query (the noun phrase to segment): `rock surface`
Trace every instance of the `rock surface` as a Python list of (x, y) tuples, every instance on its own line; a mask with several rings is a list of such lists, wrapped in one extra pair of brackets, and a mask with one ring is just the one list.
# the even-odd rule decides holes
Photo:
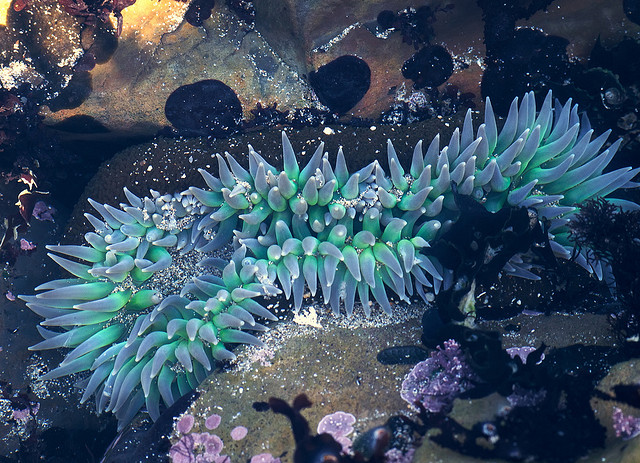
[(152, 135), (165, 126), (170, 125), (164, 114), (165, 103), (170, 94), (180, 86), (206, 79), (220, 80), (236, 92), (246, 113), (260, 101), (266, 102), (277, 101), (281, 107), (302, 106), (308, 89), (298, 75), (280, 61), (261, 36), (225, 8), (224, 4), (216, 6), (210, 19), (206, 20), (201, 28), (181, 21), (188, 4), (174, 1), (138, 0), (134, 5), (123, 11), (124, 27), (117, 48), (109, 61), (98, 65), (91, 71), (93, 92), (78, 108), (46, 113), (47, 122), (53, 124), (78, 114), (88, 115), (110, 130), (106, 137), (121, 135)]
[(56, 0), (41, 0), (20, 11), (15, 11), (6, 4), (6, 27), (0, 27), (0, 82), (3, 88), (10, 89), (25, 83), (29, 83), (41, 91), (43, 98), (53, 98), (68, 85), (73, 75), (73, 67), (83, 52), (80, 46), (80, 31), (77, 19), (66, 13)]
[[(210, 17), (197, 28), (182, 20), (189, 3), (167, 0), (140, 0), (123, 11), (124, 26), (121, 36), (116, 39), (112, 23), (88, 28), (60, 9), (55, 0), (32, 3), (20, 12), (9, 11), (6, 30), (0, 32), (4, 53), (0, 75), (3, 84), (20, 79), (41, 83), (46, 79), (51, 95), (63, 92), (45, 113), (47, 124), (54, 125), (66, 121), (60, 128), (67, 137), (99, 139), (155, 135), (160, 128), (171, 125), (164, 115), (164, 105), (169, 95), (178, 87), (206, 79), (219, 80), (233, 89), (240, 99), (245, 119), (251, 119), (251, 111), (259, 103), (265, 106), (277, 103), (279, 110), (321, 106), (305, 78), (308, 74), (341, 56), (354, 55), (364, 60), (371, 70), (371, 86), (362, 99), (345, 116), (375, 118), (390, 108), (402, 88), (410, 89), (413, 83), (402, 76), (402, 65), (417, 49), (404, 41), (400, 31), (384, 33), (377, 27), (376, 16), (383, 10), (399, 11), (407, 6), (405, 2), (374, 0), (359, 2), (340, 2), (333, 0), (287, 0), (275, 6), (267, 0), (254, 0), (255, 24), (248, 24), (222, 2), (217, 2)], [(570, 0), (557, 1), (548, 12), (540, 12), (519, 26), (541, 27), (544, 32), (569, 37), (571, 58), (585, 59), (599, 35), (605, 44), (620, 39), (623, 33), (637, 34), (639, 28), (624, 18), (622, 8), (614, 9), (602, 0), (587, 9)], [(434, 15), (432, 43), (444, 46), (453, 56), (455, 69), (448, 83), (478, 96), (484, 53), (482, 12), (474, 0), (464, 0)], [(71, 79), (74, 64), (94, 42), (97, 65), (91, 71), (80, 71)], [(74, 123), (88, 121), (100, 129), (79, 134), (72, 131)], [(418, 8), (429, 3), (420, 0), (411, 7)], [(17, 41), (17, 49), (9, 47)], [(602, 14), (591, 14), (596, 9)]]
[[(340, 411), (353, 414), (356, 418), (355, 431), (361, 432), (382, 424), (391, 416), (407, 410), (407, 404), (401, 399), (398, 390), (411, 367), (407, 365), (381, 365), (375, 358), (381, 348), (419, 343), (421, 306), (410, 307), (395, 307), (393, 317), (378, 313), (370, 320), (365, 320), (361, 313), (356, 313), (353, 319), (326, 314), (316, 317), (315, 308), (311, 315), (302, 311), (294, 320), (280, 323), (262, 337), (266, 348), (237, 349), (240, 363), (228, 371), (211, 375), (199, 388), (201, 395), (186, 412), (196, 417), (196, 432), (206, 432), (205, 419), (215, 413), (222, 417), (220, 426), (214, 431), (225, 443), (222, 454), (230, 455), (232, 461), (246, 461), (255, 455), (265, 452), (281, 457), (282, 462), (291, 462), (294, 445), (289, 419), (270, 411), (258, 412), (253, 407), (253, 402), (265, 402), (271, 397), (280, 398), (290, 403), (299, 393), (306, 393), (314, 406), (303, 411), (315, 435), (318, 422), (326, 415)], [(248, 436), (239, 443), (230, 438), (231, 430), (241, 425), (248, 429)]]

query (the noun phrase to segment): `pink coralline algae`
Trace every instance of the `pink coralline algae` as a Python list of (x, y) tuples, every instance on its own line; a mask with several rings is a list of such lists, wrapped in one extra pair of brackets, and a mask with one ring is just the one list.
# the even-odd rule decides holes
[(21, 422), (25, 422), (29, 419), (30, 415), (30, 411), (27, 407), (27, 409), (13, 410), (12, 414), (12, 418), (16, 421)]
[(543, 402), (546, 397), (546, 390), (543, 389), (539, 390), (526, 389), (518, 385), (513, 384), (512, 389), (513, 393), (506, 397), (509, 404), (513, 407), (533, 407)]
[[(529, 354), (537, 350), (536, 348), (531, 346), (523, 346), (519, 347), (512, 347), (505, 349), (511, 358), (519, 357), (523, 364), (526, 364), (527, 359)], [(542, 353), (539, 360), (536, 364), (540, 364), (545, 357), (544, 353)]]
[(251, 458), (250, 463), (281, 463), (280, 459), (272, 456), (272, 455), (268, 453), (264, 453), (262, 454), (256, 455)]
[(242, 426), (237, 426), (230, 432), (231, 438), (236, 441), (243, 439), (248, 433), (248, 431), (246, 427)]
[(221, 422), (221, 418), (220, 415), (214, 414), (210, 415), (205, 421), (205, 425), (207, 429), (212, 430), (217, 428)]
[(612, 415), (613, 421), (613, 428), (617, 437), (621, 437), (624, 439), (630, 439), (640, 434), (640, 418), (624, 414), (620, 408), (614, 406)]
[(16, 421), (23, 424), (27, 422), (31, 417), (35, 417), (39, 410), (39, 403), (30, 403), (28, 407), (24, 409), (19, 409), (13, 410), (12, 414), (12, 418)]
[(320, 420), (317, 429), (317, 433), (320, 434), (326, 433), (331, 435), (336, 441), (342, 445), (342, 449), (344, 453), (348, 453), (352, 445), (352, 441), (347, 436), (354, 431), (353, 425), (356, 420), (355, 416), (349, 413), (339, 411), (332, 414), (327, 415)]
[(225, 455), (219, 455), (223, 447), (223, 441), (216, 435), (205, 432), (203, 433), (193, 433), (182, 436), (178, 442), (170, 448), (169, 455), (173, 463), (230, 463), (229, 457)]
[(385, 453), (385, 463), (410, 463), (413, 461), (413, 457), (416, 449), (410, 449), (405, 453), (398, 449), (393, 448), (389, 450)]
[(192, 429), (195, 421), (195, 417), (190, 414), (184, 414), (179, 420), (176, 425), (176, 429), (179, 433), (184, 434), (189, 433)]
[(20, 246), (21, 250), (26, 251), (36, 250), (36, 245), (29, 241), (21, 237), (20, 242)]
[(414, 410), (419, 410), (419, 403), (428, 411), (435, 413), (447, 413), (452, 410), (454, 399), (464, 392), (472, 388), (475, 375), (465, 359), (464, 354), (456, 341), (452, 339), (444, 342), (444, 348), (439, 347), (431, 353), (429, 358), (417, 364), (407, 376), (402, 385), (401, 396)]
[(55, 221), (53, 216), (56, 212), (56, 209), (52, 207), (47, 205), (44, 201), (37, 201), (33, 209), (32, 213), (33, 217), (38, 220), (45, 221)]

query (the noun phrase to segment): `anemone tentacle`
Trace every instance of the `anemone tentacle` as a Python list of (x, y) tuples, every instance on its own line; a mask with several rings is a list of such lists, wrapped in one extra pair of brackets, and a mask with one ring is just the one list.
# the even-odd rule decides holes
[[(441, 147), (438, 135), (424, 151), (422, 141), (415, 146), (410, 166), (402, 166), (391, 140), (387, 145), (388, 176), (378, 160), (350, 174), (341, 148), (332, 166), (322, 142), (306, 165), (300, 169), (292, 144), (282, 132), (283, 168), (280, 172), (249, 146), (248, 169), (241, 166), (230, 154), (217, 155), (218, 177), (200, 168), (207, 189), (194, 187), (180, 193), (164, 194), (152, 190), (144, 199), (124, 188), (128, 203), (115, 207), (88, 200), (98, 215), (84, 214), (95, 230), (85, 234), (86, 246), (48, 246), (51, 258), (75, 277), (51, 281), (38, 287), (36, 296), (20, 296), (33, 311), (46, 318), (38, 329), (45, 339), (30, 349), (72, 348), (62, 363), (44, 376), (45, 380), (88, 370), (82, 402), (94, 395), (98, 411), (112, 411), (124, 425), (144, 406), (155, 420), (162, 404), (168, 406), (203, 380), (216, 362), (235, 358), (224, 345), (238, 343), (261, 344), (253, 333), (266, 329), (257, 319), (278, 320), (260, 301), (282, 293), (299, 311), (306, 288), (339, 314), (342, 306), (349, 317), (358, 301), (368, 317), (374, 302), (391, 314), (388, 289), (404, 302), (414, 295), (424, 298), (448, 284), (448, 271), (428, 252), (429, 244), (458, 217), (451, 184), (456, 184), (458, 194), (471, 196), (492, 212), (506, 205), (529, 208), (550, 224), (548, 230), (553, 253), (565, 259), (573, 255), (568, 226), (579, 202), (637, 184), (631, 182), (640, 169), (623, 168), (603, 173), (621, 143), (617, 141), (602, 152), (609, 132), (595, 138), (586, 117), (579, 118), (577, 105), (554, 103), (550, 92), (537, 112), (533, 91), (514, 100), (500, 133), (488, 98), (483, 123), (475, 130), (469, 109), (462, 130), (455, 129), (447, 145)], [(166, 293), (167, 275), (179, 256), (199, 256), (199, 272), (173, 294)], [(502, 271), (525, 278), (537, 278), (526, 258), (517, 254)], [(602, 265), (583, 249), (575, 261), (602, 278)], [(235, 251), (228, 263), (210, 254), (231, 242)], [(638, 208), (634, 203), (616, 200), (623, 207)]]

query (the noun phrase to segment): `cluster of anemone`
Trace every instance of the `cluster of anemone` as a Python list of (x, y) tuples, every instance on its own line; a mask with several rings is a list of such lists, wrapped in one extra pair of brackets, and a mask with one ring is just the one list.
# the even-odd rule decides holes
[[(470, 195), (492, 212), (506, 205), (529, 208), (547, 223), (551, 247), (558, 257), (569, 258), (573, 249), (567, 225), (579, 202), (630, 186), (639, 169), (624, 168), (603, 173), (619, 146), (619, 139), (602, 152), (609, 132), (592, 139), (593, 132), (586, 117), (579, 117), (577, 105), (554, 103), (549, 93), (538, 112), (533, 93), (528, 93), (519, 105), (516, 98), (500, 132), (488, 98), (484, 121), (475, 131), (469, 110), (461, 130), (456, 129), (445, 146), (437, 135), (424, 151), (422, 141), (416, 145), (409, 166), (402, 166), (390, 140), (387, 146), (388, 176), (378, 160), (350, 174), (341, 148), (333, 165), (322, 143), (302, 169), (286, 134), (282, 134), (283, 170), (275, 168), (249, 146), (248, 169), (230, 155), (218, 156), (218, 176), (200, 169), (207, 189), (192, 187), (183, 192), (163, 195), (155, 191), (143, 199), (125, 188), (127, 203), (116, 207), (89, 200), (98, 215), (85, 214), (94, 230), (85, 235), (86, 245), (49, 245), (50, 257), (74, 277), (45, 282), (34, 296), (21, 296), (30, 308), (45, 319), (38, 328), (44, 340), (30, 349), (71, 348), (62, 362), (42, 379), (84, 372), (82, 402), (94, 396), (98, 411), (111, 411), (125, 424), (144, 406), (155, 420), (163, 404), (169, 407), (177, 398), (196, 387), (217, 362), (235, 357), (225, 346), (236, 343), (261, 344), (255, 334), (266, 328), (257, 319), (276, 320), (263, 301), (281, 294), (299, 310), (306, 292), (323, 300), (337, 315), (343, 309), (349, 317), (358, 303), (367, 317), (376, 304), (391, 314), (390, 294), (406, 302), (414, 295), (425, 298), (449, 284), (451, 273), (428, 253), (430, 244), (458, 218), (452, 185), (457, 185), (457, 194)], [(183, 255), (198, 259), (197, 272), (182, 288), (168, 290), (166, 273)], [(525, 256), (517, 255), (503, 268), (505, 273), (536, 279)], [(584, 250), (576, 256), (579, 264), (601, 277), (602, 265)], [(213, 253), (231, 242), (234, 254), (226, 261)], [(637, 207), (632, 203), (612, 199), (624, 207)]]

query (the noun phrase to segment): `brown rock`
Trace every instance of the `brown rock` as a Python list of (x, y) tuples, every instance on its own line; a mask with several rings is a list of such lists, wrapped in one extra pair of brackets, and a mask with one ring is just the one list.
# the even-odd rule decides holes
[(91, 72), (93, 92), (79, 108), (46, 113), (46, 122), (52, 124), (78, 114), (89, 115), (111, 131), (106, 137), (117, 135), (152, 135), (164, 126), (169, 125), (164, 114), (164, 105), (169, 95), (180, 86), (206, 79), (217, 79), (229, 86), (238, 94), (245, 113), (254, 108), (257, 102), (270, 103), (276, 100), (280, 107), (302, 106), (309, 91), (296, 73), (283, 64), (260, 35), (228, 11), (224, 4), (216, 5), (211, 18), (197, 28), (181, 21), (188, 4), (174, 1), (140, 0), (123, 11), (124, 27), (116, 49), (108, 62), (97, 65)]
[(80, 31), (77, 19), (64, 12), (56, 0), (44, 0), (31, 3), (20, 11), (8, 8), (6, 19), (6, 28), (0, 28), (0, 81), (4, 88), (12, 88), (26, 82), (44, 90), (47, 98), (52, 98), (69, 84), (73, 71), (73, 66), (82, 53), (80, 45)]

